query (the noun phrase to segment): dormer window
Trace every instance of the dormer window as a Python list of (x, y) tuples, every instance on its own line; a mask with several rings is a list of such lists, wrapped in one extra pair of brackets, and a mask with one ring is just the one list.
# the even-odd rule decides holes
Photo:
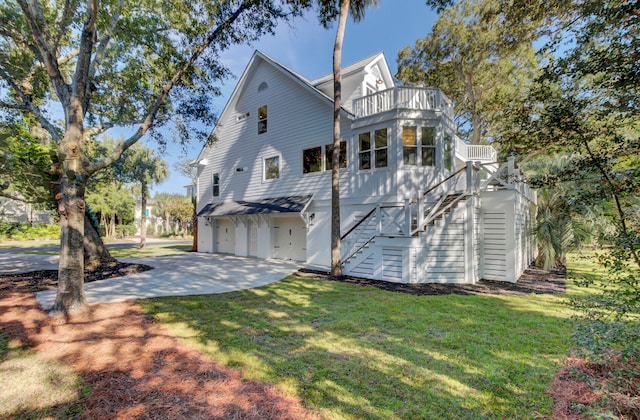
[(267, 131), (267, 105), (265, 105), (258, 108), (258, 134), (266, 133)]

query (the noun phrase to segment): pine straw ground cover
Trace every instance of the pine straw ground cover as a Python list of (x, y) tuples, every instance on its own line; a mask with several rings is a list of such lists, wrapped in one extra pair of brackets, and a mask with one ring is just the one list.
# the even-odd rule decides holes
[[(184, 346), (179, 339), (173, 337), (161, 326), (145, 315), (135, 302), (91, 305), (87, 311), (67, 318), (52, 318), (41, 310), (31, 290), (35, 286), (39, 289), (52, 280), (40, 272), (38, 280), (28, 281), (22, 276), (18, 281), (12, 276), (0, 276), (3, 289), (0, 293), (0, 382), (4, 385), (0, 392), (9, 398), (0, 398), (0, 418), (62, 418), (111, 419), (118, 418), (191, 419), (196, 418), (221, 419), (315, 419), (316, 415), (302, 407), (299, 401), (283, 394), (269, 384), (243, 379), (237, 371), (218, 365), (197, 352)], [(36, 365), (48, 365), (45, 378), (30, 377), (28, 382), (45, 382), (43, 386), (23, 395), (10, 384), (5, 384), (4, 379), (15, 377), (17, 373), (33, 374)], [(61, 395), (47, 395), (63, 386), (67, 390)]]
[[(185, 340), (201, 340), (198, 336), (178, 338), (157, 321), (162, 317), (145, 314), (135, 302), (93, 305), (84, 313), (66, 318), (51, 318), (41, 310), (31, 292), (55, 284), (55, 280), (42, 273), (33, 273), (31, 279), (27, 276), (0, 276), (0, 383), (11, 384), (0, 389), (0, 418), (224, 418), (289, 418), (294, 419), (319, 418), (321, 412), (309, 410), (309, 400), (301, 400), (264, 381), (246, 380), (238, 370), (213, 362), (210, 354), (204, 354), (185, 344)], [(555, 402), (555, 410), (546, 414), (538, 413), (537, 418), (577, 419), (589, 412), (583, 408), (601, 402), (601, 393), (585, 383), (593, 378), (606, 377), (606, 372), (585, 373), (590, 366), (583, 361), (570, 357), (566, 367), (555, 376), (548, 391)], [(517, 287), (493, 290), (493, 294), (533, 296), (532, 293), (563, 293), (562, 278), (534, 271)], [(31, 375), (26, 382), (40, 381), (45, 385), (24, 396), (17, 391), (15, 377)], [(460, 289), (458, 294), (492, 294), (491, 285), (484, 284), (477, 290)], [(399, 292), (425, 295), (427, 288), (421, 287), (412, 292), (410, 288)], [(373, 392), (383, 384), (370, 380), (365, 386)], [(471, 418), (479, 412), (464, 407), (465, 418)], [(437, 288), (432, 294), (456, 293), (455, 288), (448, 290)], [(399, 409), (397, 417), (410, 418), (411, 411)], [(383, 334), (379, 331), (370, 337), (381, 339)], [(362, 285), (385, 288), (365, 281)], [(434, 338), (438, 340), (443, 338), (441, 330)], [(500, 413), (496, 412), (489, 417), (501, 418)], [(526, 411), (522, 412), (519, 418), (527, 418)], [(359, 283), (351, 278), (349, 283)]]

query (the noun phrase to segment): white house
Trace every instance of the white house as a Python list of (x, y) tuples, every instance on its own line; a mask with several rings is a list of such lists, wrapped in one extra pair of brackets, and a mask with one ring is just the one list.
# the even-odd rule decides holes
[[(535, 256), (535, 246), (527, 232), (535, 215), (536, 197), (521, 180), (512, 160), (499, 166), (495, 150), (489, 146), (469, 146), (456, 137), (452, 103), (439, 89), (396, 86), (383, 53), (379, 53), (343, 68), (342, 155), (340, 178), (343, 272), (349, 275), (406, 283), (439, 282), (472, 283), (480, 279), (516, 281)], [(330, 266), (330, 192), (332, 136), (332, 74), (312, 82), (258, 51), (251, 58), (210, 137), (194, 164), (198, 169), (198, 251), (301, 261), (301, 265)]]

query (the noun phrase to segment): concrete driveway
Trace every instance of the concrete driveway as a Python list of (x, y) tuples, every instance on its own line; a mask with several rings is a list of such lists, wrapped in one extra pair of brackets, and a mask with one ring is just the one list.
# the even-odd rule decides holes
[[(93, 282), (85, 284), (85, 291), (89, 304), (106, 303), (165, 296), (178, 296), (204, 294), (223, 293), (262, 286), (279, 280), (297, 270), (299, 263), (289, 261), (257, 259), (217, 254), (187, 253), (173, 256), (120, 259), (125, 262), (147, 264), (155, 269), (141, 273)], [(0, 272), (21, 272), (46, 269), (57, 269), (58, 256), (26, 254), (11, 252), (0, 252)], [(56, 290), (37, 292), (36, 297), (44, 309), (50, 309), (55, 301)]]

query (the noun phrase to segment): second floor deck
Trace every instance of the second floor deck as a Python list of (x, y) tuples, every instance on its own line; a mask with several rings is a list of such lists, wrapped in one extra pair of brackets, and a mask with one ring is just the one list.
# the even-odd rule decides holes
[(353, 111), (356, 118), (362, 118), (393, 110), (439, 111), (453, 120), (454, 114), (453, 103), (440, 89), (434, 88), (410, 87), (397, 86), (358, 98), (353, 101)]

